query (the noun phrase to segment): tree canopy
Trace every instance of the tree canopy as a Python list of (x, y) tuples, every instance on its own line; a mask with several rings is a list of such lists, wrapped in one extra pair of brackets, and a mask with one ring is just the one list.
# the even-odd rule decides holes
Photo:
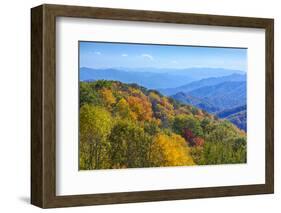
[(133, 168), (171, 166), (181, 166), (202, 165), (236, 163), (244, 163), (247, 161), (246, 156), (246, 149), (247, 145), (245, 132), (240, 130), (228, 121), (219, 119), (199, 109), (189, 105), (183, 104), (169, 97), (165, 97), (155, 90), (148, 90), (135, 84), (126, 84), (116, 81), (111, 81), (101, 80), (92, 82), (80, 82), (79, 145), (79, 149), (80, 161), (79, 166), (81, 170), (102, 169)]

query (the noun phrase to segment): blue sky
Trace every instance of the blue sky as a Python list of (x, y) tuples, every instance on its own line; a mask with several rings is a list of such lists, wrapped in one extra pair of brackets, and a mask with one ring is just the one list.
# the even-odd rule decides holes
[(177, 68), (177, 69), (198, 67), (215, 68), (220, 68), (241, 70), (246, 72), (247, 68), (247, 49), (241, 48), (215, 48), (209, 47), (179, 46), (139, 44), (117, 43), (93, 42), (86, 42), (79, 42), (80, 48), (80, 67), (99, 68), (118, 68), (122, 67), (129, 68), (144, 68), (148, 67), (159, 68)]

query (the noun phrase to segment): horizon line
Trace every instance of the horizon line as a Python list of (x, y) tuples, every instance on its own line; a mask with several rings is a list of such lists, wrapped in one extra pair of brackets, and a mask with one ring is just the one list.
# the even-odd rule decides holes
[(180, 70), (193, 69), (218, 69), (225, 70), (238, 71), (247, 73), (247, 71), (240, 69), (235, 69), (219, 67), (206, 67), (202, 66), (198, 67), (191, 67), (179, 68), (163, 67), (100, 67), (96, 68), (92, 67), (82, 66), (78, 68), (81, 69), (81, 68), (96, 69), (118, 69), (116, 70), (125, 69), (157, 69), (161, 70), (166, 69)]

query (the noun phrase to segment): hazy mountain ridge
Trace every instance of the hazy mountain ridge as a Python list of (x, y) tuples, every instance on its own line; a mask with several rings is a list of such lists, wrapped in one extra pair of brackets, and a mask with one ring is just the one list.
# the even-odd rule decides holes
[(142, 86), (152, 89), (160, 89), (180, 87), (180, 86), (185, 85), (194, 81), (200, 80), (204, 78), (216, 77), (220, 77), (235, 73), (238, 74), (243, 74), (243, 71), (235, 70), (231, 70), (216, 68), (199, 68), (177, 69), (173, 69), (141, 68), (137, 69), (129, 68), (119, 68), (99, 69), (95, 69), (83, 67), (80, 70), (80, 81), (84, 81), (101, 80), (101, 79), (108, 80), (115, 80), (120, 81), (126, 83), (136, 83)]
[(190, 104), (194, 106), (204, 110), (210, 113), (214, 114), (220, 118), (226, 119), (230, 121), (238, 127), (243, 130), (247, 131), (247, 120), (246, 97), (246, 81), (227, 81), (221, 83), (209, 86), (205, 86), (192, 90), (188, 92), (179, 92), (171, 96), (173, 98), (183, 103)]
[(225, 118), (232, 115), (242, 111), (246, 111), (247, 110), (247, 106), (245, 105), (241, 105), (243, 106), (240, 106), (233, 108), (221, 111), (216, 114), (219, 118)]
[(204, 110), (211, 113), (216, 112), (220, 110), (219, 108), (210, 103), (206, 100), (201, 99), (197, 97), (194, 97), (182, 92), (180, 92), (172, 96), (171, 97), (183, 103), (192, 105)]
[(142, 72), (132, 72), (115, 69), (99, 69), (81, 68), (80, 71), (80, 80), (82, 81), (101, 80), (101, 79), (106, 80), (113, 80), (120, 81), (126, 83), (136, 83), (142, 86), (149, 88), (166, 88), (168, 84), (170, 87), (175, 87), (181, 85), (186, 83), (184, 82), (190, 82), (194, 80), (194, 79), (189, 76), (182, 77), (180, 78), (177, 76), (165, 73)]
[(228, 82), (237, 81), (246, 81), (246, 76), (244, 73), (243, 75), (241, 74), (233, 73), (233, 74), (221, 77), (217, 77), (205, 78), (198, 81), (194, 81), (188, 84), (175, 88), (159, 89), (160, 92), (166, 95), (171, 95), (175, 94), (179, 92), (182, 92), (186, 93), (196, 89), (198, 89), (205, 86), (211, 86), (228, 81)]
[[(179, 100), (184, 103), (189, 103), (201, 108), (204, 110), (211, 112), (215, 112), (234, 107), (240, 106), (246, 104), (246, 82), (242, 81), (243, 82), (224, 82), (220, 84), (211, 86), (202, 87), (198, 89), (191, 91), (187, 93), (178, 93), (171, 96), (177, 100)], [(211, 110), (207, 108), (200, 106), (200, 104), (204, 106), (207, 103), (217, 110)], [(197, 102), (192, 101), (196, 98)]]
[(229, 120), (241, 129), (244, 129), (242, 130), (247, 131), (247, 106), (245, 105), (234, 108), (225, 110), (224, 110), (216, 114), (217, 116), (217, 117)]

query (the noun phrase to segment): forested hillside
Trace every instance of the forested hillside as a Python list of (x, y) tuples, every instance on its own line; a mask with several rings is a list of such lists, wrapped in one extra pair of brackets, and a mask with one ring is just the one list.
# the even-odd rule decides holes
[[(175, 99), (183, 103), (192, 105), (213, 114), (218, 116), (220, 118), (224, 118), (230, 121), (242, 130), (246, 131), (247, 127), (247, 116), (246, 101), (247, 103), (246, 94), (246, 81), (239, 81), (246, 76), (234, 74), (234, 75), (218, 78), (214, 78), (204, 79), (200, 81), (192, 83), (184, 87), (186, 91), (187, 90), (193, 88), (200, 87), (189, 92), (179, 92), (171, 96)], [(216, 83), (230, 78), (231, 76), (235, 76), (232, 80), (217, 84)], [(215, 84), (213, 85), (205, 86), (201, 87), (199, 86), (207, 84)], [(231, 112), (231, 115), (224, 115)]]
[(220, 120), (204, 111), (186, 104), (180, 103), (173, 99), (163, 96), (158, 92), (154, 90), (149, 90), (134, 84), (127, 84), (116, 81), (110, 81), (101, 80), (92, 82), (80, 82), (80, 116), (79, 120), (80, 152), (80, 170), (100, 169), (131, 168), (173, 166), (206, 165), (213, 164), (246, 163), (246, 134), (227, 120)]
[(217, 116), (217, 117), (229, 120), (241, 129), (244, 129), (242, 130), (247, 131), (247, 107), (248, 106), (245, 105), (241, 106), (225, 110), (221, 111), (215, 115)]

